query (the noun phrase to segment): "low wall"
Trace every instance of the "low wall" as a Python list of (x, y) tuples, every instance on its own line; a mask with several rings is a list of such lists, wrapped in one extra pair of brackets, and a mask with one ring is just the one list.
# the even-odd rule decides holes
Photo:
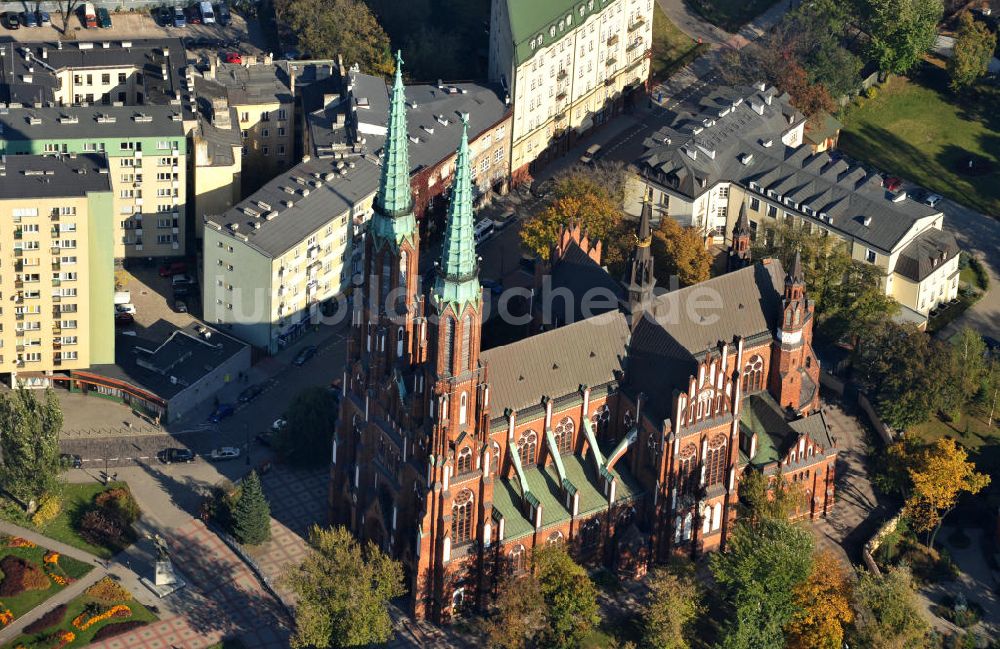
[(901, 511), (881, 526), (878, 530), (865, 544), (863, 548), (862, 555), (863, 560), (868, 569), (876, 575), (880, 575), (881, 572), (876, 563), (873, 556), (887, 536), (895, 531), (902, 517), (902, 511)]
[(894, 431), (881, 420), (864, 392), (858, 392), (858, 403), (861, 409), (872, 426), (886, 445), (891, 444), (894, 438)]
[(820, 383), (822, 387), (832, 392), (841, 398), (844, 396), (845, 388), (845, 382), (824, 370), (821, 370), (820, 377)]

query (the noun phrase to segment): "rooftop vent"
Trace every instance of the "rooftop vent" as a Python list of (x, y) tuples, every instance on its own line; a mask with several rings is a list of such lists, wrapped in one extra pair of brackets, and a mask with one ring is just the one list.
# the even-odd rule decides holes
[(307, 187), (303, 187), (301, 190), (301, 194), (304, 198), (310, 194), (310, 189)]
[(293, 176), (293, 181), (300, 185), (306, 185), (307, 181), (303, 178), (298, 176)]
[(270, 211), (269, 213), (264, 216), (265, 220), (270, 221), (272, 220), (279, 215), (279, 211)]
[(230, 223), (229, 226), (230, 230), (236, 232), (239, 228), (239, 224), (237, 223)]
[(281, 189), (286, 193), (290, 194), (294, 194), (296, 190), (294, 188), (287, 186), (283, 186)]
[(356, 104), (358, 108), (369, 109), (370, 107), (368, 98), (364, 97), (358, 97), (356, 100)]
[(42, 123), (42, 122), (41, 118), (34, 116), (29, 116), (27, 119), (28, 124), (31, 125), (38, 125)]
[(294, 201), (290, 200), (283, 200), (282, 203), (286, 208), (290, 208), (294, 206)]
[(765, 148), (770, 148), (773, 144), (773, 140), (769, 138), (761, 140), (761, 145)]
[(448, 126), (449, 124), (449, 120), (445, 117), (442, 115), (439, 115), (435, 116), (436, 121), (442, 125), (443, 126)]
[(94, 43), (92, 42), (79, 42), (78, 44), (79, 50), (90, 50), (94, 48)]
[(416, 136), (411, 135), (407, 137), (411, 142), (415, 144), (419, 144), (420, 142), (420, 138)]
[(895, 194), (891, 198), (892, 202), (897, 203), (904, 201), (907, 198), (907, 194), (905, 190), (902, 190)]
[(868, 228), (871, 224), (872, 218), (871, 216), (864, 216), (863, 219), (863, 225)]
[(322, 187), (322, 183), (323, 184), (321, 180), (313, 180), (312, 182), (311, 180), (311, 184), (314, 188), (318, 188)]
[[(327, 181), (330, 181), (334, 179), (335, 175), (333, 172), (327, 172), (323, 175), (323, 179)], [(338, 168), (341, 168), (339, 164), (338, 163)]]
[(105, 41), (101, 43), (102, 48), (105, 49), (109, 49), (110, 47), (110, 42), (106, 41)]
[(253, 217), (259, 217), (260, 213), (256, 210), (248, 206), (244, 206), (243, 210), (246, 215)]
[(97, 122), (102, 124), (107, 123), (113, 123), (117, 122), (116, 117), (106, 114), (102, 114), (97, 117)]
[(140, 113), (133, 116), (133, 120), (138, 123), (149, 123), (153, 121), (153, 119), (151, 115)]
[(273, 208), (268, 204), (262, 201), (258, 201), (258, 205), (261, 209), (265, 211), (269, 211)]
[(748, 165), (752, 162), (753, 158), (753, 153), (744, 153), (739, 156), (740, 163), (744, 165)]
[(423, 125), (422, 128), (425, 131), (430, 134), (434, 134), (434, 127), (432, 126)]
[(61, 124), (77, 124), (79, 121), (78, 116), (72, 115), (74, 116), (60, 116), (57, 121)]
[(124, 41), (120, 43), (123, 48), (131, 48), (133, 44), (131, 41)]

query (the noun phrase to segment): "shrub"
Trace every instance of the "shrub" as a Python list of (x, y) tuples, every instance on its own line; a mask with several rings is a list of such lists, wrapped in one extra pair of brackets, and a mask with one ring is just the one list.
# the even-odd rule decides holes
[(25, 627), (24, 632), (28, 634), (37, 634), (59, 624), (62, 620), (65, 614), (67, 607), (64, 603), (51, 610), (35, 621)]
[(40, 528), (45, 526), (57, 517), (61, 509), (61, 500), (59, 496), (54, 494), (46, 494), (40, 500), (39, 506), (31, 518), (31, 523), (35, 526)]
[(0, 560), (0, 568), (5, 576), (0, 584), (0, 597), (9, 597), (18, 595), (28, 590), (43, 590), (49, 588), (51, 582), (41, 567), (20, 557), (9, 555)]
[(132, 597), (130, 592), (120, 584), (109, 577), (105, 577), (91, 586), (85, 591), (87, 595), (106, 603), (113, 603), (130, 601)]
[(128, 621), (105, 625), (96, 631), (92, 638), (91, 642), (98, 642), (136, 629), (145, 626), (149, 622), (138, 620), (130, 620)]
[(95, 504), (99, 507), (113, 511), (120, 515), (126, 523), (131, 524), (137, 521), (141, 513), (141, 510), (128, 489), (122, 488), (114, 488), (100, 493), (95, 496)]
[(120, 514), (109, 509), (99, 508), (86, 511), (80, 522), (80, 534), (85, 540), (96, 545), (118, 548), (124, 547), (130, 539), (130, 530)]
[(865, 96), (869, 99), (874, 99), (878, 94), (878, 88), (874, 85), (870, 87), (865, 91)]

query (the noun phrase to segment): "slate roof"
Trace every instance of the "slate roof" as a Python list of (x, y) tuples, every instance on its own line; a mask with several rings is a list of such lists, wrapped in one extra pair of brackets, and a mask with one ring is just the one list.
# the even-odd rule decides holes
[(491, 392), (491, 410), (499, 416), (508, 408), (519, 410), (537, 405), (543, 395), (557, 398), (574, 392), (583, 384), (594, 387), (616, 380), (624, 369), (624, 361), (629, 334), (626, 318), (617, 310), (529, 337), (511, 344), (483, 351), (480, 358), (488, 369)]
[[(344, 161), (329, 159), (311, 159), (279, 174), (256, 192), (223, 214), (205, 216), (206, 226), (217, 225), (224, 231), (271, 257), (276, 257), (299, 244), (310, 234), (338, 215), (350, 211), (353, 206), (377, 191), (379, 179), (379, 164), (365, 157)], [(287, 200), (292, 202), (291, 208), (285, 204)]]
[(213, 125), (210, 118), (200, 114), (193, 134), (208, 144), (208, 166), (230, 166), (234, 164), (236, 155), (240, 155), (238, 151), (242, 145), (242, 140), (239, 125), (237, 112), (236, 108), (229, 108), (231, 128), (225, 129)]
[[(551, 317), (555, 323), (563, 324), (618, 309), (620, 300), (624, 300), (625, 294), (622, 284), (609, 275), (607, 271), (582, 251), (575, 241), (572, 241), (564, 255), (552, 269), (551, 276), (553, 289), (566, 288), (571, 292), (573, 298), (569, 301), (559, 298), (553, 300)], [(589, 294), (593, 298), (585, 304), (585, 299)], [(589, 312), (584, 314), (585, 305)]]
[(631, 392), (644, 391), (650, 398), (647, 415), (664, 419), (670, 416), (674, 389), (686, 389), (688, 378), (697, 372), (697, 363), (708, 348), (721, 341), (730, 342), (736, 335), (748, 339), (770, 336), (779, 325), (785, 273), (779, 261), (769, 260), (686, 288), (660, 295), (655, 299), (652, 314), (646, 314), (635, 326), (629, 351), (628, 368), (625, 384)]
[[(184, 124), (185, 114), (180, 106), (161, 105), (119, 106), (94, 105), (85, 107), (75, 106), (30, 108), (16, 107), (0, 112), (0, 141), (55, 140), (93, 140), (109, 138), (169, 137), (178, 138), (184, 137)], [(41, 121), (37, 123), (30, 123), (33, 118)], [(145, 152), (152, 155), (155, 151)]]
[(194, 76), (196, 94), (207, 97), (225, 97), (231, 105), (254, 105), (274, 103), (291, 104), (294, 100), (288, 73), (284, 67), (274, 64), (257, 64), (248, 66), (223, 63), (218, 63), (213, 78), (210, 71), (205, 71), (202, 76)]
[(899, 253), (895, 268), (895, 272), (916, 282), (920, 282), (935, 271), (944, 263), (954, 258), (960, 251), (955, 236), (950, 232), (934, 229), (930, 229), (921, 233)]
[(242, 351), (248, 345), (212, 329), (209, 340), (202, 339), (192, 324), (185, 328), (175, 330), (164, 339), (156, 340), (120, 335), (116, 335), (115, 364), (92, 365), (87, 371), (131, 384), (167, 400), (172, 398)]
[[(33, 104), (37, 102), (53, 102), (58, 82), (54, 70), (66, 69), (104, 68), (130, 65), (139, 69), (144, 77), (146, 104), (169, 103), (181, 86), (182, 70), (186, 64), (186, 53), (180, 39), (142, 39), (109, 41), (11, 42), (0, 45), (4, 52), (0, 74), (0, 101), (9, 104)], [(162, 79), (162, 66), (167, 64), (167, 79)], [(31, 76), (30, 83), (23, 78), (26, 74)]]
[(103, 154), (94, 153), (71, 156), (37, 155), (26, 155), (6, 156), (0, 166), (3, 176), (0, 180), (0, 199), (69, 197), (82, 196), (92, 192), (111, 192), (107, 160)]

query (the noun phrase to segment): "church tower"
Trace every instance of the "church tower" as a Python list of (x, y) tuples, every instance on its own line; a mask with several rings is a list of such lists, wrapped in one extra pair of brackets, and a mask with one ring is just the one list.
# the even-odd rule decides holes
[(775, 333), (774, 350), (770, 375), (771, 392), (782, 407), (791, 412), (805, 414), (816, 408), (818, 403), (818, 390), (819, 366), (811, 351), (814, 303), (806, 297), (804, 275), (800, 254), (797, 250), (791, 270), (785, 276), (781, 324)]
[(419, 587), (427, 592), (416, 600), (416, 615), (445, 622), (456, 607), (471, 604), (482, 590), (475, 574), (478, 553), (470, 551), (478, 544), (490, 545), (492, 489), (489, 479), (483, 479), (478, 469), (489, 462), (486, 432), (488, 393), (483, 370), (479, 365), (482, 301), (482, 291), (478, 274), (479, 264), (474, 242), (471, 175), (467, 119), (463, 118), (463, 130), (456, 160), (442, 253), (431, 294), (430, 356), (427, 363), (428, 405), (430, 438), (428, 472), (432, 486), (422, 522), (418, 572)]
[(365, 244), (364, 267), (364, 290), (360, 300), (355, 298), (354, 343), (359, 354), (366, 359), (373, 377), (386, 377), (397, 367), (408, 368), (422, 360), (414, 325), (421, 317), (422, 306), (419, 293), (418, 254), (419, 243), (410, 184), (409, 144), (401, 55), (397, 52), (395, 78), (391, 93), (386, 139), (381, 158), (380, 182)]
[(730, 247), (728, 261), (728, 266), (727, 270), (730, 272), (749, 266), (752, 262), (751, 245), (751, 229), (745, 205), (741, 205), (739, 217), (733, 231), (732, 238), (732, 243)]
[(654, 295), (654, 289), (656, 281), (654, 275), (654, 262), (651, 251), (651, 243), (652, 237), (650, 224), (652, 207), (650, 201), (644, 201), (636, 236), (636, 246), (633, 252), (629, 267), (623, 281), (626, 291), (627, 306), (632, 322), (636, 321), (641, 315), (649, 309)]

